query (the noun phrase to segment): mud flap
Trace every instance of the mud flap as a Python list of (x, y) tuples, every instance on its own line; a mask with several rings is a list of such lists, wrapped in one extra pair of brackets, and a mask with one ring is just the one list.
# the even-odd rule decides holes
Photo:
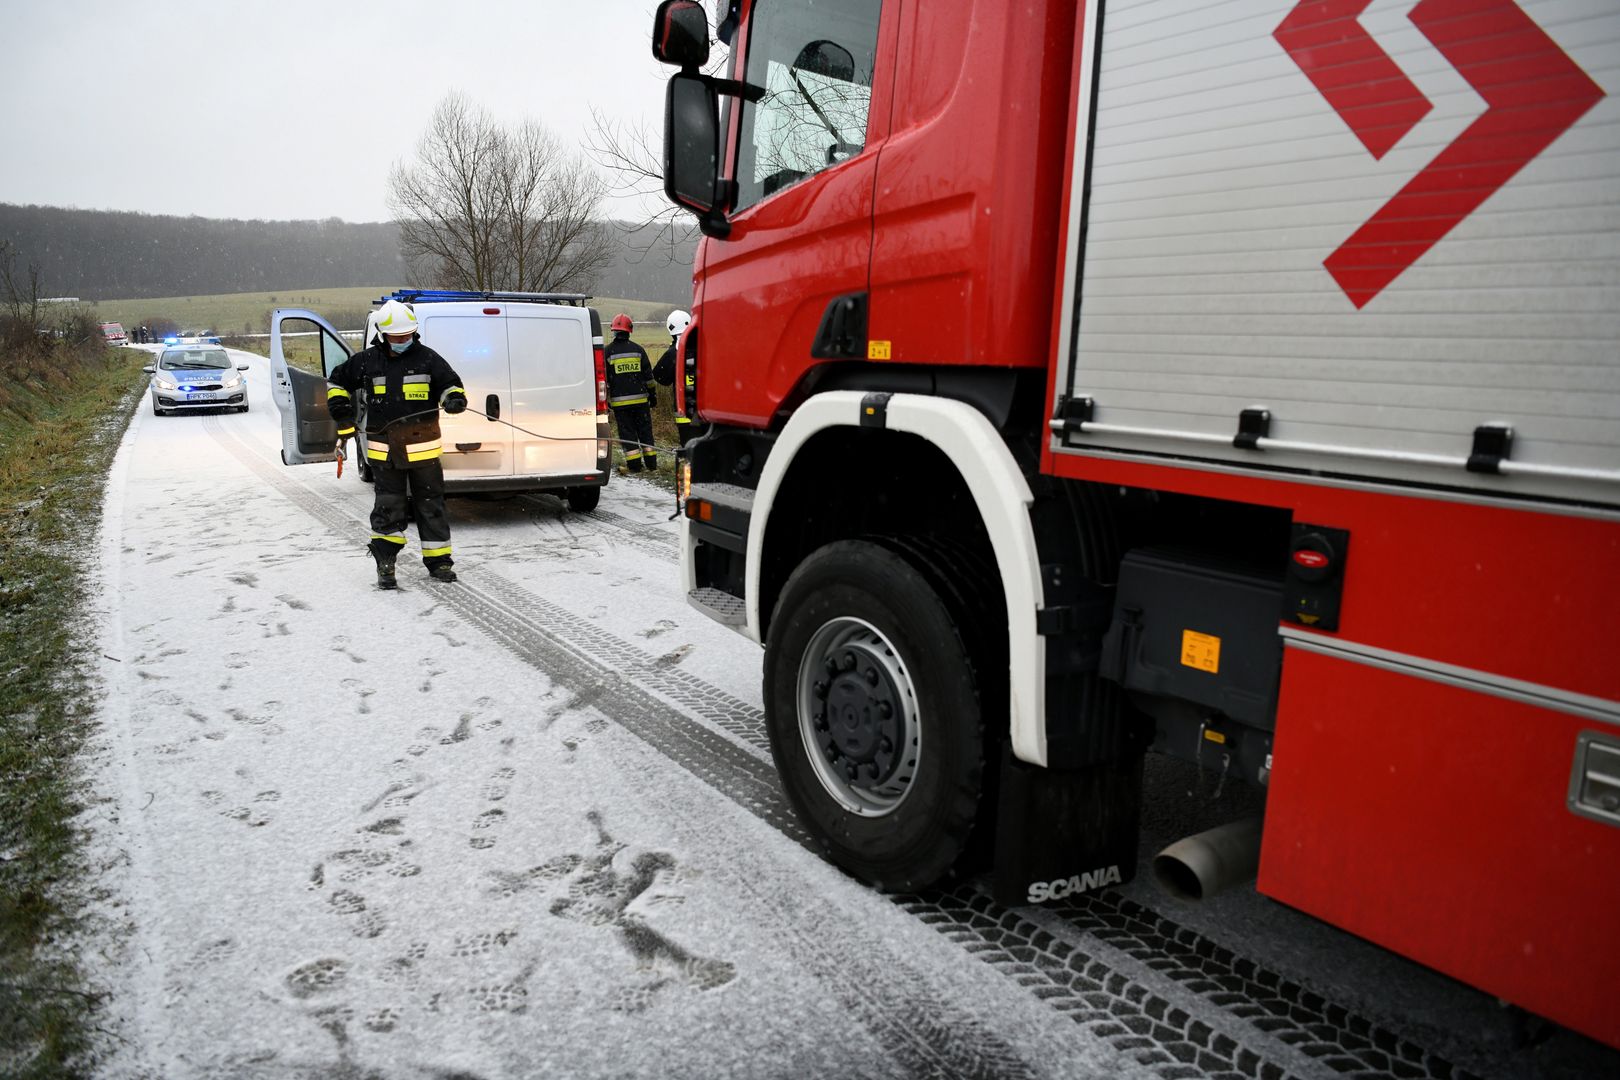
[(1011, 906), (1061, 899), (1132, 880), (1137, 867), (1143, 759), (1139, 753), (1119, 761), (1066, 770), (1046, 769), (1016, 761), (1007, 753), (1001, 766), (992, 891), (997, 902)]

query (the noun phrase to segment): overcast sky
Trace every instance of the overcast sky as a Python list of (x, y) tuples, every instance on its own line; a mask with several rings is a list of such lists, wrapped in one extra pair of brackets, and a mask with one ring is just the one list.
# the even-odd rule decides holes
[(661, 131), (663, 85), (669, 71), (650, 58), (653, 0), (474, 0), (361, 4), (346, 0), (283, 0), (271, 6), (212, 0), (0, 0), (7, 49), (0, 71), (0, 201), (231, 218), (386, 220), (385, 181), (391, 163), (410, 154), (437, 102), (457, 89), (507, 123), (534, 117), (574, 145), (586, 134), (592, 104), (609, 117)]

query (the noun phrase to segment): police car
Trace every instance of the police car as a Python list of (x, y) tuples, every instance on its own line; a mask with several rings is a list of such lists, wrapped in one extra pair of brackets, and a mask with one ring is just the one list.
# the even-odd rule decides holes
[(160, 416), (182, 411), (212, 408), (228, 408), (241, 412), (249, 411), (246, 378), (247, 365), (232, 365), (226, 350), (218, 345), (198, 344), (179, 344), (165, 346), (155, 363), (142, 369), (152, 376), (150, 390), (153, 413)]

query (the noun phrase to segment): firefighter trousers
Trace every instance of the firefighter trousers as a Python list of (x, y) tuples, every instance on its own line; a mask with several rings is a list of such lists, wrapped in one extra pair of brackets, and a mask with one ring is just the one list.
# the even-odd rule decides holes
[(707, 430), (707, 424), (693, 422), (677, 418), (676, 427), (680, 447), (685, 448), (690, 441), (696, 438)]
[(618, 434), (628, 470), (632, 472), (640, 472), (644, 466), (651, 471), (657, 471), (657, 456), (654, 441), (650, 406), (646, 404), (619, 406), (614, 411)]
[(409, 468), (398, 468), (383, 462), (373, 462), (371, 466), (375, 491), (371, 518), (372, 534), (369, 548), (378, 560), (395, 559), (406, 544), (404, 530), (408, 522), (415, 521), (424, 564), (429, 567), (452, 564), (450, 532), (445, 505), (443, 468), (440, 459), (432, 459)]

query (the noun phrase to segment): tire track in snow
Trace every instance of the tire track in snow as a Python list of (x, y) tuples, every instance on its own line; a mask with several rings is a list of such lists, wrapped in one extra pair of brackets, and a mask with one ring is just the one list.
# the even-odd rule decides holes
[[(980, 886), (970, 884), (941, 895), (894, 897), (895, 903), (1041, 999), (1129, 1061), (1169, 1080), (1198, 1076), (1283, 1077), (1399, 1074), (1416, 1078), (1467, 1076), (1443, 1058), (1135, 903), (1103, 894), (1082, 896), (1032, 918), (994, 904)], [(602, 713), (707, 784), (809, 850), (818, 850), (782, 797), (758, 709), (656, 658), (561, 607), (487, 570), (480, 576), (499, 582), (499, 592), (463, 581), (439, 596), (453, 610), (558, 683), (591, 699)], [(886, 1013), (902, 1003), (918, 1004), (910, 981), (873, 970), (862, 988), (892, 987), (888, 992), (865, 992), (864, 1023), (886, 1025), (901, 1042), (886, 1041), (910, 1067), (938, 1061), (927, 1032), (937, 1035), (954, 1009), (936, 1000), (919, 1013), (892, 1020)], [(210, 416), (210, 433), (291, 501), (347, 539), (362, 520), (276, 469)], [(949, 1076), (1018, 1076), (1010, 1048), (970, 1039), (965, 1047), (953, 1039)], [(820, 958), (820, 975), (862, 966), (855, 957), (826, 949)]]
[[(801, 845), (812, 846), (779, 792), (773, 767), (765, 757), (745, 752), (731, 740), (673, 710), (668, 703), (633, 683), (632, 668), (610, 667), (604, 658), (633, 647), (563, 610), (502, 581), (501, 590), (522, 594), (581, 638), (575, 641), (483, 589), (463, 582), (435, 594), (441, 602), (565, 688), (594, 700), (597, 709), (659, 752)], [(921, 991), (924, 982), (887, 958), (854, 950), (835, 939), (806, 943), (814, 951), (805, 959), (818, 978), (831, 987), (907, 1075), (1017, 1080), (1042, 1075), (1046, 1070), (1027, 1065), (1009, 1043), (947, 1001)], [(344, 538), (352, 538), (356, 518), (262, 460), (239, 436), (215, 423), (204, 426), (222, 445), (291, 502)]]
[[(649, 532), (647, 524), (599, 507), (590, 511), (565, 511), (558, 519), (581, 518), (609, 525), (622, 532), (627, 540), (634, 546), (663, 561), (673, 562), (678, 556), (679, 541), (677, 537), (662, 531)], [(539, 510), (550, 512), (553, 508), (550, 500), (534, 495), (519, 496), (519, 500)]]

